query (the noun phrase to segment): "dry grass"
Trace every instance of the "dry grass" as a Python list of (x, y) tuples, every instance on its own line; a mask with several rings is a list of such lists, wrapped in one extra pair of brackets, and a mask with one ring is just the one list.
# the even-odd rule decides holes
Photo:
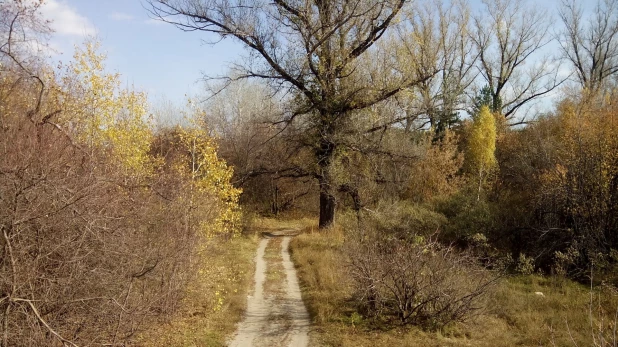
[(294, 238), (290, 245), (293, 260), (297, 268), (299, 278), (303, 292), (303, 298), (315, 323), (323, 324), (341, 318), (341, 314), (352, 309), (346, 300), (351, 296), (352, 291), (350, 279), (342, 266), (345, 262), (340, 251), (343, 241), (343, 232), (336, 227), (325, 231), (318, 231), (316, 227)]
[(236, 330), (236, 325), (241, 319), (246, 306), (247, 293), (251, 289), (254, 270), (254, 264), (253, 260), (258, 238), (254, 236), (235, 238), (228, 242), (213, 242), (203, 253), (203, 266), (183, 301), (182, 307), (170, 322), (162, 322), (138, 338), (137, 346), (197, 346), (226, 346), (226, 339)]
[(313, 228), (317, 228), (316, 222), (314, 218), (306, 218), (294, 219), (283, 219), (265, 218), (261, 218), (254, 220), (251, 227), (257, 231), (266, 231), (291, 230), (296, 230), (305, 232), (309, 231)]
[[(259, 232), (267, 232), (279, 230), (307, 230), (309, 219), (282, 221), (266, 218), (260, 218), (252, 221), (248, 228), (250, 236), (236, 238), (226, 243), (213, 243), (203, 254), (203, 269), (183, 301), (183, 306), (171, 322), (162, 322), (137, 339), (137, 345), (158, 347), (179, 346), (185, 347), (225, 346), (228, 338), (235, 332), (237, 323), (242, 319), (246, 306), (247, 294), (252, 290), (255, 265), (253, 261), (259, 237)], [(281, 290), (285, 276), (280, 256), (281, 239), (275, 238), (270, 241), (264, 257), (268, 263), (265, 286), (265, 295), (275, 295), (276, 291)], [(272, 316), (276, 320), (289, 320), (288, 317)]]
[[(291, 244), (292, 257), (298, 269), (304, 300), (313, 318), (315, 326), (312, 333), (312, 340), (319, 346), (524, 346), (586, 346), (593, 345), (592, 333), (601, 330), (612, 333), (615, 310), (618, 305), (618, 298), (607, 290), (594, 290), (593, 310), (590, 315), (590, 288), (565, 279), (540, 277), (535, 275), (505, 278), (498, 285), (487, 312), (475, 320), (464, 324), (452, 324), (438, 331), (429, 332), (414, 328), (397, 328), (389, 330), (377, 330), (371, 327), (368, 321), (358, 314), (350, 300), (352, 292), (341, 248), (344, 238), (343, 230), (336, 228), (321, 232), (308, 228), (306, 233), (295, 237)], [(592, 328), (589, 318), (592, 314), (593, 320)], [(543, 297), (534, 292), (543, 292)]]

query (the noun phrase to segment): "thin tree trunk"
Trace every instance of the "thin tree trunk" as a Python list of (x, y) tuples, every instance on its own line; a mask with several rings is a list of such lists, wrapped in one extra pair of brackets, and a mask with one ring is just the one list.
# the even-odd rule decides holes
[(482, 176), (483, 170), (481, 165), (481, 168), (479, 170), (479, 182), (477, 194), (477, 202), (480, 201), (480, 197), (482, 186)]

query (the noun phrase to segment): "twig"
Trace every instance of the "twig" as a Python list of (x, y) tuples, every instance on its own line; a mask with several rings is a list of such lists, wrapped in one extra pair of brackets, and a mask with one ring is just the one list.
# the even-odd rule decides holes
[(63, 337), (54, 330), (51, 327), (41, 316), (37, 308), (36, 308), (31, 300), (21, 299), (13, 299), (13, 301), (19, 301), (27, 303), (39, 321), (55, 336), (65, 345), (67, 344), (74, 347), (80, 347), (71, 341)]
[[(122, 320), (123, 312), (125, 312), (124, 308), (119, 314), (118, 321), (115, 331), (114, 336), (112, 341), (112, 345), (115, 345)], [(134, 277), (132, 277), (128, 288), (127, 290), (127, 294), (125, 296), (123, 306), (126, 307), (128, 300), (132, 287)]]
[(9, 347), (8, 344), (8, 325), (10, 310), (11, 306), (9, 302), (6, 306), (4, 313), (3, 320), (3, 336), (2, 347)]

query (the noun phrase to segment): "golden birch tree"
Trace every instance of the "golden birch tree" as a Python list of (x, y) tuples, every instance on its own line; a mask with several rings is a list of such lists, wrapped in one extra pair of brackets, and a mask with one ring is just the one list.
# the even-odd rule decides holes
[(234, 187), (231, 183), (233, 169), (222, 159), (217, 155), (217, 145), (215, 139), (208, 134), (207, 127), (200, 119), (204, 119), (204, 114), (196, 110), (192, 116), (190, 127), (177, 127), (178, 143), (185, 153), (186, 161), (179, 163), (178, 170), (183, 175), (189, 176), (192, 186), (192, 195), (188, 204), (194, 204), (194, 195), (203, 194), (211, 194), (215, 196), (218, 203), (219, 210), (214, 225), (203, 225), (202, 228), (208, 236), (218, 233), (237, 234), (240, 230), (241, 211), (238, 202), (242, 190)]
[(483, 183), (491, 171), (497, 164), (495, 155), (497, 134), (495, 118), (487, 106), (483, 106), (473, 122), (470, 131), (468, 140), (467, 157), (470, 166), (478, 175), (478, 185), (477, 200), (480, 200), (480, 195)]
[(153, 163), (148, 153), (153, 135), (148, 119), (147, 94), (121, 87), (120, 73), (106, 73), (104, 64), (106, 57), (100, 50), (100, 44), (95, 41), (88, 41), (83, 48), (77, 46), (73, 61), (68, 65), (58, 93), (64, 108), (62, 122), (67, 125), (79, 141), (94, 149), (102, 150), (129, 176), (139, 177), (151, 173)]

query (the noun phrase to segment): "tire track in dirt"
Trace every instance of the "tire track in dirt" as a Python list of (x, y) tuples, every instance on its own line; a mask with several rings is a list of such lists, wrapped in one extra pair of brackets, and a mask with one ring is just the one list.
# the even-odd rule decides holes
[[(310, 325), (310, 317), (302, 300), (297, 274), (289, 254), (289, 244), (292, 236), (283, 236), (280, 253), (278, 259), (265, 259), (265, 253), (271, 237), (265, 238), (259, 244), (255, 260), (256, 264), (255, 283), (254, 294), (247, 299), (247, 309), (244, 320), (239, 324), (235, 337), (228, 346), (237, 347), (246, 347), (250, 346), (261, 347), (281, 347), (285, 346), (296, 347), (307, 347), (309, 342), (308, 334)], [(267, 268), (275, 265), (278, 260), (283, 267), (285, 276), (276, 284), (282, 287), (272, 293), (264, 293), (264, 285), (267, 279)]]

